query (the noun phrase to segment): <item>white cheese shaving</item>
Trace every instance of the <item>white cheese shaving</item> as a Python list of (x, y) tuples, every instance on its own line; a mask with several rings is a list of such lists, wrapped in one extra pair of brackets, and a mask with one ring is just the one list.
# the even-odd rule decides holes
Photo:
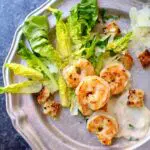
[[(150, 39), (150, 8), (148, 7), (144, 7), (143, 9), (139, 10), (138, 11), (135, 7), (131, 8), (129, 15), (130, 15), (131, 22), (131, 26), (133, 33), (133, 38), (132, 42), (130, 46), (132, 49), (134, 46), (134, 49), (136, 45), (139, 45), (139, 47), (148, 48), (150, 48), (150, 41), (149, 43)], [(142, 48), (141, 50), (143, 50)]]

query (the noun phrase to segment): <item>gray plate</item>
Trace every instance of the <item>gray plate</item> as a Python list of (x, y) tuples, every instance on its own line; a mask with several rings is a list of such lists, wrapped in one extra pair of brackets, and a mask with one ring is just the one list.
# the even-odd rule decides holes
[[(138, 147), (150, 139), (150, 134), (140, 141), (136, 142), (130, 142), (126, 140), (122, 139), (115, 141), (113, 145), (109, 147), (102, 146), (95, 137), (87, 132), (86, 127), (86, 122), (82, 117), (78, 116), (71, 116), (68, 110), (63, 109), (61, 116), (59, 120), (54, 121), (50, 118), (43, 115), (39, 106), (34, 98), (30, 95), (6, 94), (6, 105), (7, 111), (12, 121), (13, 125), (16, 129), (25, 139), (34, 150), (42, 149), (44, 150), (49, 149), (60, 150), (58, 149), (65, 150), (75, 149), (82, 150), (91, 150), (114, 149), (133, 149)], [(141, 5), (141, 3), (137, 3), (134, 1), (127, 0), (124, 2), (121, 0), (99, 0), (99, 5), (104, 8), (108, 9), (110, 13), (118, 14), (122, 17), (119, 23), (123, 29), (127, 29), (129, 26), (129, 20), (128, 13), (131, 7), (135, 6), (139, 8)], [(143, 71), (143, 70), (138, 62), (136, 62), (132, 71), (134, 77), (133, 82), (133, 86), (138, 88), (142, 88), (147, 94), (147, 99), (150, 98), (149, 88), (147, 83), (150, 83), (149, 75), (149, 71)], [(78, 0), (66, 0), (61, 4), (56, 0), (46, 2), (40, 7), (28, 15), (28, 17), (32, 15), (38, 15), (43, 14), (48, 6), (53, 5), (53, 7), (57, 7), (65, 12), (63, 17), (66, 17), (69, 13), (69, 11), (73, 5), (80, 1)], [(10, 51), (4, 63), (16, 62), (17, 63), (26, 63), (16, 56), (16, 51), (18, 43), (22, 36), (22, 24), (16, 32), (13, 41)], [(23, 80), (23, 78), (14, 76), (9, 70), (3, 67), (3, 77), (5, 86), (6, 86), (14, 82), (19, 82)], [(50, 24), (52, 28), (55, 26), (55, 21), (54, 17), (50, 15), (49, 18)], [(147, 102), (147, 105), (150, 109), (150, 103)], [(142, 78), (142, 85), (141, 82), (141, 76)]]

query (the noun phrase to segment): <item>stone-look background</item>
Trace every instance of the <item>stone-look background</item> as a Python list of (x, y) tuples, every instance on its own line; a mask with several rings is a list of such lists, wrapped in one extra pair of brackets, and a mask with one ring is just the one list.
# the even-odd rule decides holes
[[(0, 86), (3, 86), (2, 70), (2, 66), (5, 58), (7, 55), (16, 29), (22, 22), (27, 15), (33, 10), (42, 4), (45, 0), (0, 0)], [(5, 107), (5, 97), (4, 95), (0, 95), (0, 150), (29, 150), (30, 148), (28, 145), (22, 138), (14, 129), (8, 116)]]
[[(5, 58), (7, 55), (16, 29), (22, 22), (29, 12), (30, 12), (42, 4), (45, 0), (0, 0), (0, 86), (3, 86), (2, 70), (2, 66)], [(28, 150), (32, 149), (29, 146), (19, 134), (15, 131), (7, 114), (5, 106), (5, 99), (4, 95), (0, 95), (0, 150)], [(150, 148), (150, 142), (146, 144), (137, 150), (149, 150)], [(140, 0), (143, 1), (144, 3), (144, 0)], [(146, 0), (149, 1), (150, 1), (150, 0)]]

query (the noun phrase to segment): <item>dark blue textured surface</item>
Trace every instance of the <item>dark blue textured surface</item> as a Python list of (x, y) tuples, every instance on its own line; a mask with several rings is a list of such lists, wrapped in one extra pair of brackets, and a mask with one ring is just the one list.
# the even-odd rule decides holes
[[(4, 60), (8, 53), (15, 31), (19, 24), (21, 24), (27, 14), (42, 4), (45, 0), (0, 0), (0, 83), (1, 87), (3, 85), (2, 72), (2, 67)], [(29, 150), (30, 148), (28, 145), (22, 138), (15, 130), (12, 125), (10, 120), (7, 114), (5, 106), (5, 99), (4, 95), (0, 95), (0, 150)]]

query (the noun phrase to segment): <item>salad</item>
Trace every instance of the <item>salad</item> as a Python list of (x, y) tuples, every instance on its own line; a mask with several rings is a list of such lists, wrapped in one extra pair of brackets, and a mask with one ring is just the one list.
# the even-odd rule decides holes
[[(80, 0), (82, 1), (72, 8), (69, 15), (65, 20), (63, 17), (63, 12), (55, 8), (48, 7), (47, 12), (55, 16), (56, 20), (56, 44), (50, 42), (50, 27), (47, 15), (35, 16), (29, 17), (25, 22), (22, 29), (23, 31), (23, 36), (18, 46), (17, 53), (22, 59), (26, 61), (26, 66), (21, 64), (11, 63), (4, 65), (16, 75), (25, 77), (27, 80), (20, 83), (15, 83), (5, 87), (0, 87), (0, 94), (7, 93), (13, 93), (28, 94), (37, 93), (36, 96), (37, 102), (42, 108), (44, 114), (49, 116), (54, 119), (59, 119), (59, 115), (61, 115), (61, 108), (64, 107), (70, 110), (71, 115), (78, 115), (80, 114), (87, 119), (87, 130), (97, 137), (100, 142), (104, 145), (111, 145), (114, 138), (123, 137), (131, 141), (136, 141), (142, 139), (146, 134), (149, 129), (150, 125), (150, 111), (144, 106), (144, 91), (141, 89), (133, 89), (131, 85), (131, 74), (130, 70), (134, 64), (134, 59), (133, 59), (129, 49), (136, 48), (136, 43), (140, 43), (141, 46), (135, 51), (138, 52), (137, 57), (144, 69), (148, 67), (150, 63), (150, 53), (148, 49), (150, 46), (149, 42), (150, 32), (150, 9), (146, 7), (140, 10), (132, 8), (130, 12), (131, 26), (128, 31), (122, 32), (118, 24), (119, 16), (115, 16), (107, 14), (107, 10), (98, 7), (97, 0)], [(58, 93), (61, 101), (56, 101), (55, 94)], [(140, 118), (134, 115), (136, 114), (140, 114)], [(140, 126), (142, 121), (143, 126)]]

